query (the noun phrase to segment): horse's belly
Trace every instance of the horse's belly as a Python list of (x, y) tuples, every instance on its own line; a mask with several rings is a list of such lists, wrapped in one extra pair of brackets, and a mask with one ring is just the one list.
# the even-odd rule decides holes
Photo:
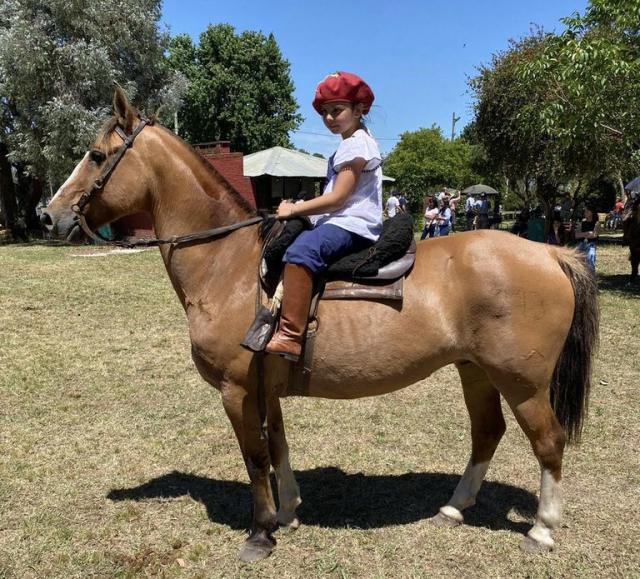
[(447, 332), (434, 320), (426, 324), (420, 308), (405, 303), (402, 312), (387, 305), (378, 303), (363, 303), (358, 307), (352, 302), (351, 307), (342, 305), (320, 320), (319, 330), (315, 340), (311, 375), (307, 395), (330, 398), (356, 398), (383, 394), (403, 388), (425, 378), (438, 369), (454, 360), (455, 356), (448, 346)]

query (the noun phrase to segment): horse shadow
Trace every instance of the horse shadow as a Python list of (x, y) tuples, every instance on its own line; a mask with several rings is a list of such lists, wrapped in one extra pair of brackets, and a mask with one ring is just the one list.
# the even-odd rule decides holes
[[(370, 529), (415, 522), (434, 516), (449, 498), (459, 480), (459, 475), (440, 473), (410, 473), (399, 475), (348, 474), (336, 467), (323, 467), (295, 473), (300, 486), (303, 501), (297, 513), (303, 524), (323, 527)], [(111, 490), (107, 495), (108, 499), (115, 501), (177, 498), (183, 496), (188, 496), (204, 505), (210, 520), (237, 530), (246, 529), (250, 520), (252, 498), (249, 484), (236, 481), (219, 480), (177, 471), (173, 471), (136, 487)], [(536, 496), (525, 490), (498, 482), (486, 481), (480, 491), (476, 506), (465, 511), (465, 523), (472, 526), (523, 533), (530, 527), (530, 522), (509, 520), (508, 515), (513, 509), (521, 518), (534, 519), (538, 502)]]
[(640, 298), (640, 282), (637, 280), (631, 283), (629, 274), (613, 274), (609, 275), (605, 274), (598, 274), (598, 285), (600, 290), (614, 292), (629, 297), (636, 298)]

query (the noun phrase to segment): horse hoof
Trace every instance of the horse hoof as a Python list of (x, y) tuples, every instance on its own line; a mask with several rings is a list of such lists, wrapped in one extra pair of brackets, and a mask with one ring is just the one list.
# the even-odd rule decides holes
[(442, 528), (449, 528), (458, 526), (462, 524), (462, 521), (459, 521), (442, 513), (443, 512), (439, 512), (428, 520), (436, 526)]
[(294, 516), (293, 518), (287, 517), (282, 519), (278, 518), (279, 531), (286, 533), (295, 531), (300, 527), (300, 523), (298, 518)]
[(267, 539), (262, 539), (259, 541), (248, 539), (244, 544), (238, 555), (239, 560), (246, 563), (253, 563), (267, 558), (273, 550), (275, 545), (274, 541)]
[(537, 541), (529, 536), (525, 536), (523, 540), (520, 545), (520, 549), (524, 552), (528, 554), (539, 554), (551, 552), (555, 546), (552, 544), (544, 544)]

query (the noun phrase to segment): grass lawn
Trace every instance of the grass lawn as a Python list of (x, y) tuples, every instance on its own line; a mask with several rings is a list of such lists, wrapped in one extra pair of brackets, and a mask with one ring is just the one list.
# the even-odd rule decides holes
[(29, 244), (0, 247), (0, 578), (59, 577), (433, 577), (554, 577), (585, 576), (638, 577), (640, 573), (640, 360), (640, 288), (627, 286), (626, 250), (617, 246), (600, 247), (598, 258), (602, 309), (601, 344), (595, 367), (594, 387), (582, 445), (568, 448), (565, 457), (565, 520), (556, 534), (557, 550), (546, 556), (527, 556), (517, 548), (536, 511), (539, 469), (526, 440), (507, 409), (508, 428), (475, 506), (467, 511), (466, 525), (453, 529), (434, 528), (427, 520), (448, 498), (467, 462), (470, 443), (469, 425), (455, 368), (443, 368), (426, 381), (384, 397), (340, 402), (311, 399), (283, 400), (293, 465), (302, 489), (301, 527), (296, 533), (278, 534), (278, 545), (272, 557), (252, 567), (234, 559), (250, 522), (251, 501), (245, 468), (217, 392), (200, 379), (190, 360), (186, 321), (156, 250), (96, 257), (92, 248)]

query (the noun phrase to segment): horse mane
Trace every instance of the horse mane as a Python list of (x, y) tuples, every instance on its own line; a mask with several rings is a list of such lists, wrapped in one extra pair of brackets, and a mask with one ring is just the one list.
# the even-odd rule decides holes
[[(170, 136), (175, 139), (198, 160), (205, 169), (223, 189), (236, 203), (250, 215), (256, 215), (256, 212), (247, 200), (234, 189), (223, 175), (214, 167), (188, 143), (179, 136), (157, 121), (156, 115), (148, 118), (152, 123), (160, 128)], [(118, 125), (118, 119), (115, 115), (105, 121), (98, 134), (96, 142), (103, 143), (105, 142)]]

